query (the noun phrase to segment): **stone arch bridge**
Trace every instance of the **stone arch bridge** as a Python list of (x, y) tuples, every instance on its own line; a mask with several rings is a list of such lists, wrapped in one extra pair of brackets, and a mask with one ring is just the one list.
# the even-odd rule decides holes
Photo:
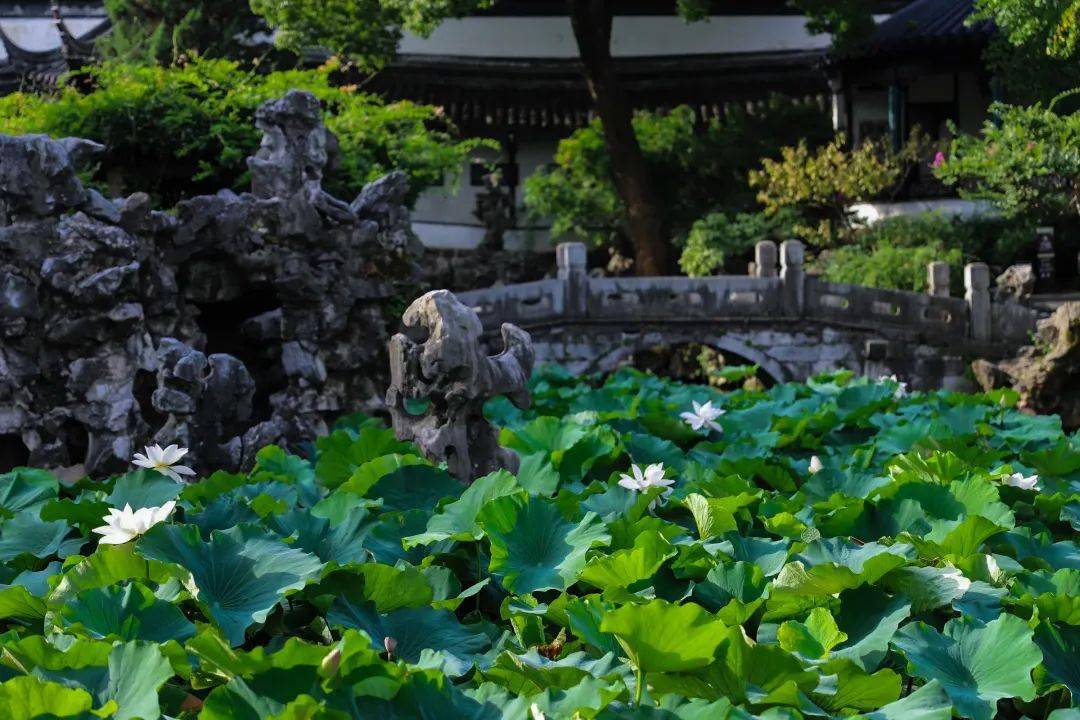
[(759, 242), (750, 276), (678, 277), (589, 277), (584, 245), (574, 242), (557, 246), (557, 278), (459, 293), (458, 298), (475, 309), (493, 340), (503, 322), (511, 322), (531, 332), (539, 362), (555, 362), (579, 373), (613, 370), (637, 352), (651, 347), (699, 343), (739, 356), (778, 382), (801, 381), (819, 372), (841, 368), (872, 376), (895, 373), (918, 389), (971, 387), (965, 372), (972, 358), (1000, 359), (1012, 355), (1030, 340), (1039, 313), (1013, 302), (991, 302), (989, 266), (979, 262), (964, 268), (965, 297), (949, 297), (949, 265), (939, 261), (928, 265), (929, 291), (925, 294), (827, 282), (804, 271), (804, 247), (798, 240), (781, 243)]

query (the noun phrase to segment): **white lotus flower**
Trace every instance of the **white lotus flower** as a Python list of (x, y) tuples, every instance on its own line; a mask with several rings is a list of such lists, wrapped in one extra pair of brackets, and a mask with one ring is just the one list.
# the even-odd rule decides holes
[(533, 702), (529, 708), (531, 720), (546, 720), (546, 716), (537, 703)]
[(190, 476), (195, 475), (195, 471), (186, 466), (176, 465), (184, 455), (188, 453), (188, 449), (179, 447), (174, 444), (163, 449), (159, 445), (145, 446), (145, 454), (135, 453), (132, 463), (143, 468), (154, 470), (169, 477), (177, 482), (183, 482), (183, 475)]
[(631, 468), (632, 475), (628, 474), (622, 474), (618, 482), (620, 486), (640, 493), (652, 487), (668, 487), (674, 483), (673, 479), (664, 478), (665, 469), (662, 463), (649, 464), (644, 471), (637, 464), (633, 464)]
[(133, 511), (129, 503), (121, 510), (111, 508), (107, 516), (103, 518), (105, 525), (93, 529), (92, 532), (102, 535), (99, 543), (106, 544), (124, 544), (142, 535), (155, 525), (166, 520), (175, 508), (175, 501), (170, 501), (159, 507), (148, 507)]
[[(632, 475), (622, 474), (618, 482), (619, 485), (635, 492), (643, 492), (653, 487), (667, 488), (662, 494), (664, 498), (668, 497), (672, 491), (670, 487), (675, 481), (664, 477), (665, 470), (662, 462), (648, 465), (644, 471), (636, 464), (632, 464), (631, 469)], [(659, 501), (658, 497), (649, 504), (649, 510), (654, 509)]]
[(890, 382), (894, 383), (898, 386), (894, 392), (894, 398), (898, 399), (907, 395), (908, 393), (908, 383), (899, 380), (897, 376), (894, 374), (889, 376), (881, 376), (878, 381), (881, 382)]
[(700, 431), (703, 427), (707, 427), (718, 432), (722, 432), (722, 428), (715, 420), (727, 411), (714, 407), (711, 401), (708, 401), (703, 404), (693, 401), (693, 412), (682, 412), (680, 416), (693, 430)]
[(1025, 477), (1022, 472), (1016, 472), (1003, 479), (1003, 484), (1019, 488), (1025, 490), (1039, 490), (1038, 482), (1039, 480), (1038, 475), (1033, 475)]
[(818, 455), (814, 455), (811, 459), (809, 465), (809, 471), (811, 474), (815, 474), (825, 468)]

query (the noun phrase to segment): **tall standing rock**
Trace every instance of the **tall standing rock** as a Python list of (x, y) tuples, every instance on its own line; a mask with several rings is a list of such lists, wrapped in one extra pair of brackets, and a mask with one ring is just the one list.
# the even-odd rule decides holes
[[(519, 461), (513, 451), (499, 446), (497, 430), (483, 416), (483, 404), (491, 398), (505, 394), (517, 407), (527, 408), (531, 400), (527, 384), (536, 358), (527, 332), (507, 322), (501, 329), (505, 349), (497, 356), (487, 356), (482, 344), (482, 328), (478, 315), (447, 290), (436, 290), (423, 295), (411, 304), (402, 317), (406, 332), (395, 335), (390, 342), (391, 381), (386, 400), (398, 439), (414, 441), (429, 460), (446, 461), (451, 474), (464, 483), (499, 469), (517, 470)], [(407, 408), (407, 400), (422, 400), (428, 403), (423, 413), (414, 415)]]

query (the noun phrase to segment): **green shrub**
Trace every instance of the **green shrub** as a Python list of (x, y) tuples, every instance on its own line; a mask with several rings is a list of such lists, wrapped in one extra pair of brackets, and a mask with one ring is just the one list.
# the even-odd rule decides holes
[(993, 120), (987, 120), (979, 136), (960, 135), (952, 143), (947, 156), (937, 168), (937, 175), (946, 183), (957, 186), (965, 196), (989, 200), (1010, 216), (1034, 216), (1046, 218), (1066, 213), (1080, 213), (1080, 112), (1061, 114), (1055, 111), (1054, 104), (1025, 107), (995, 103), (990, 110)]
[(847, 149), (846, 139), (840, 134), (830, 143), (816, 150), (801, 140), (796, 146), (782, 148), (780, 159), (763, 158), (760, 169), (749, 174), (750, 186), (758, 190), (757, 199), (769, 215), (784, 209), (797, 211), (803, 218), (795, 229), (797, 234), (812, 247), (831, 248), (850, 242), (859, 225), (850, 210), (852, 204), (881, 197), (898, 185), (910, 168), (926, 154), (929, 146), (925, 136), (916, 129), (901, 150), (895, 152), (885, 144), (867, 141), (855, 149)]
[(679, 262), (683, 272), (692, 277), (698, 277), (719, 274), (724, 271), (740, 274), (745, 271), (745, 266), (740, 268), (734, 263), (738, 260), (748, 260), (756, 242), (763, 240), (772, 240), (778, 243), (790, 238), (799, 216), (789, 208), (773, 214), (757, 213), (741, 213), (733, 215), (722, 213), (711, 213), (693, 224), (688, 234)]
[(846, 283), (872, 287), (923, 292), (927, 289), (927, 264), (933, 261), (942, 260), (949, 262), (954, 275), (962, 267), (963, 253), (957, 248), (947, 249), (935, 244), (899, 247), (886, 243), (868, 247), (860, 244), (846, 246), (827, 251), (819, 264), (823, 278), (832, 282)]
[[(765, 109), (752, 115), (743, 108), (732, 107), (724, 117), (699, 124), (692, 109), (683, 105), (669, 112), (638, 112), (633, 126), (646, 158), (651, 176), (666, 213), (667, 232), (679, 242), (699, 219), (712, 212), (736, 213), (756, 210), (754, 195), (747, 182), (748, 173), (759, 164), (761, 158), (777, 156), (781, 148), (804, 138), (813, 146), (831, 137), (827, 115), (816, 106), (792, 103), (784, 98), (774, 98)], [(598, 120), (560, 142), (553, 168), (541, 170), (525, 181), (525, 203), (533, 220), (550, 220), (555, 237), (571, 236), (597, 246), (629, 247), (624, 230), (624, 207), (612, 179), (610, 163)]]
[(825, 252), (819, 257), (817, 265), (824, 277), (830, 281), (859, 284), (875, 287), (921, 291), (926, 289), (926, 264), (940, 259), (950, 264), (952, 289), (957, 293), (961, 290), (962, 268), (965, 262), (983, 261), (1000, 270), (1016, 261), (1023, 247), (1030, 243), (1033, 230), (1026, 222), (997, 218), (981, 218), (969, 219), (946, 217), (935, 212), (885, 218), (857, 232), (851, 244)]
[(93, 89), (85, 93), (68, 86), (53, 97), (16, 93), (0, 99), (0, 132), (14, 134), (39, 132), (57, 136), (78, 136), (98, 141), (108, 148), (93, 177), (118, 195), (142, 189), (167, 205), (196, 194), (216, 192), (220, 188), (244, 189), (248, 181), (246, 158), (258, 148), (262, 133), (253, 125), (257, 106), (294, 88), (310, 91), (324, 103), (327, 126), (338, 135), (341, 153), (337, 166), (328, 168), (325, 184), (330, 191), (349, 198), (365, 183), (397, 168), (409, 173), (413, 197), (426, 187), (442, 184), (446, 176), (455, 177), (476, 141), (461, 141), (437, 109), (404, 101), (391, 103), (349, 87), (333, 87), (330, 82), (333, 64), (314, 70), (260, 73), (226, 60), (197, 59), (178, 68), (111, 63), (90, 70)]

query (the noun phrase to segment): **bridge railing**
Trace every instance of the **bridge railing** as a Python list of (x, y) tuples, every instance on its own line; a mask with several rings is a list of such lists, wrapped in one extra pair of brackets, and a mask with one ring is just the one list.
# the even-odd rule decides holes
[(1025, 344), (1039, 315), (1034, 310), (1015, 304), (991, 303), (988, 266), (975, 262), (964, 267), (965, 297), (949, 297), (949, 266), (943, 262), (929, 263), (927, 294), (833, 283), (805, 273), (803, 243), (787, 240), (779, 248), (769, 240), (758, 243), (750, 276), (676, 277), (589, 277), (585, 245), (565, 242), (556, 248), (558, 275), (552, 279), (459, 293), (459, 298), (476, 309), (486, 329), (495, 329), (505, 321), (528, 327), (565, 322), (655, 322), (759, 320), (791, 321), (809, 319), (856, 328), (906, 330), (931, 339), (956, 342)]

